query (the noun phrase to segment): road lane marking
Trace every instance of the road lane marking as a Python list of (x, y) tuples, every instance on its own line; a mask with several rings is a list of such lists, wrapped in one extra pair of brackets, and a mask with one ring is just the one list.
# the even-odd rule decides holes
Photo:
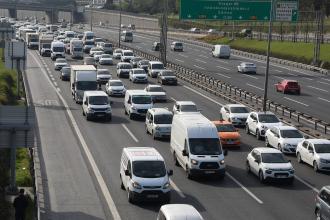
[(226, 78), (232, 78), (228, 76), (220, 73), (215, 73), (218, 75), (222, 76)]
[(200, 69), (204, 70), (206, 69), (197, 65), (192, 65), (195, 67)]
[(229, 70), (231, 69), (224, 67), (220, 66), (216, 66), (216, 67), (230, 71)]
[(313, 81), (313, 79), (305, 77), (302, 78), (308, 80)]
[(245, 74), (241, 74), (244, 76), (249, 77), (254, 79), (258, 79), (258, 77), (253, 76)]
[(323, 82), (321, 81), (316, 81), (319, 83), (323, 84), (330, 85), (330, 83)]
[(245, 84), (248, 85), (248, 86), (256, 88), (263, 91), (264, 89), (254, 85), (247, 83)]
[(177, 100), (173, 97), (171, 97), (171, 101), (172, 100), (176, 102)]
[(209, 57), (205, 55), (199, 55), (199, 57), (203, 57), (208, 59)]
[(330, 79), (324, 78), (322, 78), (322, 79), (330, 82)]
[(275, 69), (273, 70), (280, 73), (283, 71)]
[(58, 86), (57, 83), (58, 82), (53, 82), (56, 88)]
[[(55, 87), (52, 83), (46, 72), (43, 68), (40, 68), (42, 72), (61, 100), (63, 104), (70, 119), (72, 125), (82, 146), (82, 147), (89, 162), (93, 172), (102, 192), (109, 209), (112, 215), (115, 220), (121, 220), (121, 218), (109, 191), (109, 190), (103, 177), (87, 144), (72, 113), (66, 101), (61, 94), (57, 91)], [(38, 60), (31, 52), (32, 59), (33, 58), (40, 67), (42, 67), (41, 63)]]
[(201, 96), (211, 101), (216, 104), (220, 105), (221, 106), (225, 105), (221, 103), (211, 98), (210, 98), (207, 96), (197, 91), (196, 90), (189, 87), (185, 85), (183, 87)]
[(306, 181), (295, 175), (295, 178), (299, 181), (307, 186), (317, 193), (319, 193), (319, 190), (314, 187), (310, 184), (306, 182)]
[(186, 198), (186, 196), (184, 194), (172, 180), (171, 178), (170, 181), (169, 179), (170, 184), (174, 190), (178, 193), (181, 198)]
[(325, 99), (320, 97), (317, 98), (326, 102), (330, 103), (330, 100)]
[(294, 101), (293, 102), (306, 106), (306, 107), (310, 106), (306, 104), (296, 100), (286, 97), (283, 98), (286, 99), (290, 101)]
[(285, 79), (285, 78), (277, 76), (273, 76), (276, 78), (283, 79), (281, 80)]
[(207, 62), (199, 59), (195, 59), (195, 61), (203, 63), (207, 63)]
[(328, 91), (317, 87), (309, 86), (307, 87), (311, 88), (321, 91), (329, 93), (328, 92)]
[(189, 58), (188, 57), (187, 55), (179, 54), (177, 55), (181, 56), (185, 58)]
[(135, 46), (137, 47), (136, 48), (141, 49), (143, 48), (139, 46)]
[(218, 62), (221, 62), (226, 64), (230, 63), (228, 61), (224, 61), (219, 59)]
[(264, 66), (259, 66), (262, 68), (266, 69), (266, 67)]
[(286, 74), (297, 77), (297, 75), (295, 74), (290, 73), (286, 73)]
[(58, 88), (56, 88), (58, 92), (61, 92), (61, 89), (57, 87)]
[(122, 126), (127, 132), (135, 142), (140, 142), (138, 140), (130, 130), (128, 129), (126, 125), (122, 123), (121, 126), (122, 124)]
[(185, 62), (179, 59), (175, 59), (176, 61), (184, 63)]
[(226, 171), (226, 175), (238, 185), (249, 195), (260, 204), (263, 204), (263, 201), (261, 200), (248, 189), (235, 178), (227, 172)]

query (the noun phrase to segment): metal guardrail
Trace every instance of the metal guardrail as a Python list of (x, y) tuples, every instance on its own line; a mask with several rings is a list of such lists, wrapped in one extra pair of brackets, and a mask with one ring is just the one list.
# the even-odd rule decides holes
[[(261, 108), (263, 101), (262, 97), (226, 83), (208, 76), (205, 74), (171, 62), (167, 62), (167, 66), (175, 71), (177, 77), (187, 82), (213, 94), (231, 102), (240, 102), (245, 104), (255, 109)], [(330, 128), (330, 123), (319, 119), (304, 113), (300, 112), (288, 107), (278, 103), (268, 100), (267, 105), (268, 110), (272, 111), (281, 116), (286, 117), (295, 121), (299, 123), (299, 124), (295, 126), (301, 129), (303, 128), (303, 132), (307, 133), (312, 136), (319, 137), (323, 134), (329, 134)], [(159, 60), (159, 57), (147, 53), (128, 46), (121, 45), (121, 48), (133, 50), (136, 55), (143, 57), (149, 60)], [(117, 42), (110, 41), (116, 47), (118, 46)], [(321, 134), (317, 133), (312, 133), (311, 130), (321, 132)]]

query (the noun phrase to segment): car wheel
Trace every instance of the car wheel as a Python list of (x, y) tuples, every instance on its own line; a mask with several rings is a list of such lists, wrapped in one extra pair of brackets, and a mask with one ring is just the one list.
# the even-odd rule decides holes
[(128, 188), (127, 190), (128, 202), (133, 204), (134, 202), (133, 195), (132, 197), (132, 193)]
[(283, 94), (287, 94), (288, 93), (284, 90), (286, 89), (283, 89)]
[(133, 119), (133, 114), (132, 114), (129, 112), (128, 111), (129, 119), (133, 120), (131, 119)]
[(298, 163), (303, 163), (300, 153), (297, 153), (297, 159)]
[(278, 144), (278, 150), (280, 150), (283, 154), (283, 149), (281, 145), (282, 144)]
[(157, 138), (154, 131), (152, 131), (152, 135), (154, 140), (158, 139)]
[(261, 140), (261, 136), (259, 130), (257, 128), (256, 132), (256, 136), (257, 140)]
[(264, 176), (262, 171), (260, 169), (259, 173), (258, 177), (259, 175), (259, 181), (262, 183), (266, 182), (265, 181)]
[(250, 132), (248, 124), (246, 124), (245, 129), (246, 134), (250, 134)]
[(145, 126), (146, 130), (146, 133), (149, 134), (149, 132), (147, 126)]
[(186, 167), (186, 176), (188, 179), (192, 179), (192, 176), (189, 168), (188, 167), (187, 165)]
[(120, 175), (121, 189), (124, 190), (125, 190), (125, 189), (122, 179), (121, 175)]
[(266, 147), (270, 147), (270, 145), (267, 137), (265, 137), (265, 145)]
[(246, 163), (246, 169), (247, 173), (250, 173), (251, 171), (250, 165), (248, 161)]
[(87, 115), (86, 116), (86, 120), (89, 121), (91, 120), (91, 117)]
[(85, 116), (85, 112), (83, 111), (82, 110), (82, 115)]
[(179, 167), (180, 165), (177, 159), (176, 153), (174, 151), (173, 156), (174, 164)]
[(313, 164), (313, 168), (315, 172), (318, 172), (319, 170), (318, 165), (316, 161), (314, 161)]
[(321, 220), (322, 218), (321, 219), (321, 214), (319, 209), (317, 209), (315, 210), (316, 220)]

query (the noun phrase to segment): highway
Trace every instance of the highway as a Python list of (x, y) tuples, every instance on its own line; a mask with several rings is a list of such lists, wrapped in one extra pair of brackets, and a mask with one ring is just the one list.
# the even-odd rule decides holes
[[(245, 162), (248, 152), (254, 147), (264, 146), (264, 142), (245, 134), (244, 130), (240, 130), (242, 142), (241, 148), (237, 150), (230, 150), (228, 155), (225, 159), (227, 166), (227, 173), (224, 180), (201, 179), (192, 181), (186, 178), (183, 169), (175, 166), (169, 148), (169, 142), (165, 140), (154, 140), (151, 136), (146, 134), (143, 120), (131, 120), (124, 114), (123, 103), (123, 98), (112, 98), (113, 117), (111, 122), (87, 121), (82, 115), (81, 106), (75, 103), (72, 99), (69, 82), (60, 81), (59, 72), (54, 70), (54, 65), (50, 58), (41, 58), (36, 51), (28, 51), (28, 63), (33, 62), (33, 70), (28, 78), (28, 84), (33, 90), (32, 97), (38, 99), (38, 95), (47, 92), (56, 93), (58, 97), (58, 111), (62, 113), (62, 120), (51, 120), (49, 127), (62, 128), (64, 131), (54, 133), (59, 147), (70, 155), (65, 159), (84, 158), (88, 168), (81, 166), (82, 175), (90, 175), (97, 192), (93, 193), (95, 202), (101, 201), (105, 211), (100, 210), (92, 212), (84, 209), (91, 219), (156, 219), (160, 204), (141, 204), (133, 205), (128, 203), (126, 192), (120, 189), (119, 168), (121, 151), (123, 147), (142, 146), (148, 146), (155, 147), (163, 156), (169, 168), (175, 171), (171, 183), (173, 190), (171, 203), (190, 203), (208, 220), (233, 219), (265, 219), (269, 220), (286, 219), (314, 219), (314, 199), (317, 191), (324, 185), (329, 184), (329, 173), (315, 173), (312, 168), (304, 164), (297, 164), (295, 156), (288, 156), (296, 171), (296, 179), (292, 187), (284, 184), (261, 184), (257, 177), (247, 173), (245, 169)], [(205, 49), (189, 45), (184, 53), (169, 53), (170, 60), (181, 59), (186, 66), (198, 66), (204, 68), (206, 72), (239, 85), (257, 93), (258, 89), (246, 85), (247, 83), (258, 87), (263, 83), (261, 71), (256, 75), (242, 77), (233, 70), (221, 71), (210, 64), (230, 69), (245, 58), (234, 57), (229, 60), (213, 60)], [(175, 100), (190, 100), (195, 102), (205, 116), (212, 120), (219, 119), (219, 108), (227, 102), (179, 80), (179, 86), (164, 86), (169, 99), (167, 103), (155, 104), (171, 109)], [(272, 74), (275, 70), (282, 70), (276, 76), (281, 77), (288, 77), (287, 73), (299, 75), (302, 83), (308, 84), (312, 80), (316, 80), (316, 75), (311, 76), (291, 71), (286, 72), (280, 67), (273, 67)], [(136, 35), (136, 41), (131, 45), (142, 50), (148, 51), (154, 38)], [(318, 114), (326, 116), (325, 106), (311, 105), (320, 102), (306, 95), (303, 101), (308, 103), (310, 107), (319, 110)], [(69, 137), (74, 137), (79, 146), (80, 151), (68, 151), (72, 146), (64, 141)], [(116, 39), (113, 32), (95, 28), (95, 32), (102, 37)], [(128, 89), (143, 89), (146, 84), (133, 84), (126, 79), (122, 79)], [(57, 163), (64, 162), (53, 156), (44, 161), (46, 166), (50, 167)], [(116, 74), (115, 65), (101, 68), (109, 68), (114, 79)], [(271, 92), (271, 98), (282, 100), (283, 95), (277, 95)], [(283, 99), (284, 104), (292, 104), (293, 109), (300, 105)], [(69, 58), (71, 64), (81, 64), (83, 61), (74, 61)], [(328, 78), (323, 76), (317, 80), (327, 82)], [(86, 190), (77, 190), (77, 194), (84, 194)], [(71, 126), (63, 126), (63, 119)], [(38, 122), (43, 117), (37, 112)], [(105, 215), (106, 211), (111, 212), (112, 217)], [(149, 83), (154, 84), (155, 80), (149, 78)], [(197, 62), (196, 59), (202, 60), (207, 63)], [(314, 90), (306, 88), (306, 93)], [(299, 100), (297, 96), (287, 96)], [(65, 174), (57, 174), (65, 178)], [(84, 184), (83, 180), (76, 184)], [(198, 55), (210, 56), (206, 58)], [(76, 172), (68, 175), (77, 175)], [(274, 76), (271, 83), (275, 81)]]
[[(284, 105), (296, 110), (310, 115), (325, 121), (330, 122), (328, 114), (330, 106), (330, 77), (322, 74), (278, 64), (271, 63), (270, 67), (269, 90), (269, 99), (276, 102)], [(210, 49), (202, 47), (198, 45), (189, 44), (185, 44), (184, 48), (184, 52), (173, 52), (168, 49), (168, 60), (175, 63), (194, 70), (198, 72), (204, 73), (218, 79), (263, 97), (265, 70), (266, 66), (265, 61), (257, 60), (239, 56), (232, 55), (230, 59), (220, 59), (212, 57)], [(154, 55), (158, 55), (160, 53), (151, 50), (152, 43), (159, 40), (159, 38), (145, 34), (135, 33), (133, 43), (122, 43), (135, 49), (141, 50)], [(275, 90), (274, 84), (284, 79), (291, 79), (298, 80), (301, 85), (302, 89), (301, 95), (296, 95), (277, 93)], [(93, 31), (102, 38), (118, 41), (118, 33), (116, 30), (93, 27)], [(257, 66), (257, 74), (242, 74), (237, 72), (237, 66), (242, 62), (254, 62)], [(168, 47), (173, 40), (169, 40), (168, 43)]]

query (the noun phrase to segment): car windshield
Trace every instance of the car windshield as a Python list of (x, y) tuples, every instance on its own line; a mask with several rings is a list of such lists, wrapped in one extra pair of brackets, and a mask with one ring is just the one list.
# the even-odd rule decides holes
[(93, 36), (86, 36), (85, 38), (88, 40), (93, 39), (95, 37)]
[(132, 52), (124, 52), (124, 54), (122, 55), (127, 56), (134, 56)]
[(314, 144), (315, 151), (318, 153), (330, 153), (330, 144)]
[(97, 48), (91, 48), (91, 51), (96, 52), (102, 52), (101, 49)]
[(236, 131), (235, 127), (231, 124), (217, 124), (216, 127), (217, 127), (217, 131), (220, 132), (236, 132)]
[(182, 105), (181, 108), (181, 112), (197, 112), (198, 111), (196, 105)]
[(96, 90), (97, 88), (97, 82), (95, 81), (78, 81), (76, 85), (77, 90)]
[(114, 82), (110, 82), (110, 86), (123, 86), (123, 83), (119, 81), (112, 81)]
[(143, 60), (139, 62), (141, 66), (142, 65), (148, 65), (149, 61)]
[(74, 36), (74, 34), (67, 34), (66, 36), (69, 38), (73, 38)]
[(288, 82), (288, 86), (293, 87), (298, 87), (298, 83), (296, 82)]
[(232, 113), (249, 113), (249, 110), (245, 107), (232, 107), (230, 108), (231, 112)]
[(137, 57), (135, 58), (133, 58), (132, 61), (137, 62), (141, 60), (143, 58)]
[(260, 114), (259, 117), (259, 122), (266, 123), (277, 123), (279, 122), (278, 118), (274, 115), (270, 114)]
[(173, 72), (167, 71), (166, 72), (162, 72), (162, 76), (175, 76)]
[(162, 64), (152, 64), (152, 69), (164, 69), (164, 65)]
[(132, 69), (132, 66), (128, 64), (123, 64), (125, 65), (121, 65), (120, 64), (119, 69)]
[(66, 63), (67, 62), (66, 59), (60, 58), (61, 59), (56, 59), (56, 63)]
[(103, 54), (103, 52), (101, 51), (99, 52), (95, 52), (94, 55), (98, 55), (98, 56)]
[(162, 87), (149, 87), (148, 90), (150, 92), (163, 92), (163, 91)]
[(72, 68), (66, 67), (68, 68), (64, 67), (61, 69), (61, 72), (66, 73), (70, 73), (71, 69)]
[(161, 115), (155, 115), (154, 118), (154, 123), (157, 124), (172, 124), (172, 122), (173, 116), (170, 114), (163, 114)]
[(130, 32), (127, 32), (126, 35), (128, 37), (130, 37), (134, 35)]
[(82, 51), (82, 48), (78, 48), (76, 47), (72, 49), (76, 52), (78, 52)]
[(94, 45), (94, 42), (92, 41), (85, 41), (85, 45)]
[(303, 138), (303, 136), (298, 130), (292, 129), (294, 130), (282, 130), (280, 131), (282, 138)]
[(33, 38), (29, 41), (34, 42), (39, 42), (39, 39)]
[(106, 43), (105, 42), (104, 47), (112, 47), (112, 44), (108, 43)]
[(180, 47), (184, 45), (181, 43), (177, 43), (174, 45), (179, 46), (180, 46)]
[(51, 44), (43, 44), (43, 48), (47, 48), (50, 49), (51, 48)]
[(111, 56), (107, 54), (103, 54), (102, 57), (103, 58), (111, 58)]
[(196, 155), (220, 155), (221, 153), (220, 142), (218, 138), (190, 138), (189, 141), (189, 146), (191, 154)]
[(98, 70), (97, 73), (97, 75), (110, 75), (110, 72), (107, 70)]
[(287, 163), (288, 161), (284, 158), (282, 153), (261, 153), (262, 162), (265, 163)]
[(53, 47), (53, 52), (64, 52), (64, 47)]
[(132, 98), (132, 102), (135, 104), (150, 104), (152, 103), (152, 99), (151, 96), (147, 95), (134, 95)]
[(121, 49), (117, 49), (113, 52), (116, 53), (121, 53), (123, 51)]
[(89, 99), (89, 104), (94, 105), (107, 105), (109, 102), (108, 97), (104, 96), (90, 96)]
[(255, 65), (256, 64), (249, 63), (245, 63), (245, 66), (250, 67), (254, 67)]
[(133, 169), (133, 173), (136, 177), (147, 178), (157, 178), (164, 177), (166, 174), (166, 170), (165, 165), (163, 161), (133, 161), (132, 165)]
[(135, 70), (134, 69), (133, 74), (145, 74), (147, 73), (143, 70)]

